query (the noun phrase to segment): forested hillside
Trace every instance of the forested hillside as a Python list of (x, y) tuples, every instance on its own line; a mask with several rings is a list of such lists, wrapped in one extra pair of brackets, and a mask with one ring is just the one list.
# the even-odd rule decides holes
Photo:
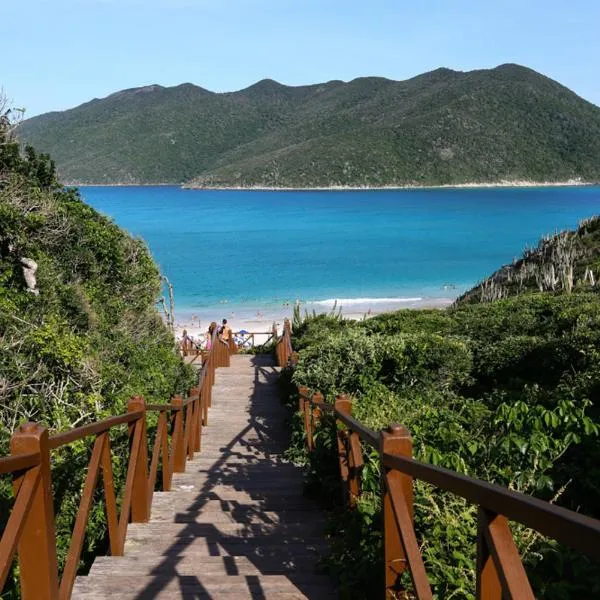
[(346, 185), (358, 186), (447, 184), (470, 182), (497, 182), (503, 180), (564, 181), (575, 178), (585, 181), (600, 181), (600, 109), (556, 82), (519, 65), (503, 65), (494, 69), (462, 72), (442, 68), (402, 82), (373, 77), (296, 87), (285, 86), (267, 79), (239, 92), (216, 94), (190, 84), (169, 88), (153, 86), (122, 91), (61, 113), (48, 113), (23, 122), (20, 137), (55, 157), (60, 175), (70, 182), (95, 183), (190, 183), (196, 186), (285, 186), (304, 187)]
[[(148, 401), (166, 402), (172, 394), (188, 388), (193, 378), (174, 350), (174, 339), (154, 307), (161, 290), (161, 277), (145, 246), (82, 202), (77, 192), (59, 185), (51, 159), (28, 148), (23, 156), (12, 137), (9, 114), (0, 114), (0, 457), (9, 454), (9, 437), (18, 425), (27, 421), (42, 423), (55, 432), (126, 411), (129, 396), (143, 394)], [(53, 452), (53, 479), (60, 561), (65, 557), (89, 457), (87, 445), (78, 442)], [(103, 504), (92, 509), (84, 554), (91, 552), (105, 537)], [(11, 481), (4, 477), (0, 481), (0, 531), (4, 526), (12, 505)], [(112, 442), (117, 458), (113, 467), (118, 484), (126, 466), (119, 458), (119, 446), (127, 443), (127, 427)], [(11, 598), (11, 591), (5, 591), (2, 598)]]

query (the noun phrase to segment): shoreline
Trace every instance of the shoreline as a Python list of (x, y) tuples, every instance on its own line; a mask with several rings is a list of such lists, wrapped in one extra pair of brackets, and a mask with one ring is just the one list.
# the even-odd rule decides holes
[[(211, 320), (220, 325), (222, 318), (227, 318), (229, 324), (234, 332), (245, 330), (252, 333), (262, 333), (256, 338), (257, 343), (263, 343), (275, 323), (280, 334), (284, 318), (293, 319), (294, 304), (275, 307), (261, 306), (225, 306), (197, 309), (184, 308), (175, 311), (175, 334), (177, 339), (181, 339), (184, 330), (195, 339), (204, 335)], [(361, 320), (383, 314), (405, 309), (415, 310), (426, 309), (445, 309), (455, 301), (452, 297), (438, 297), (436, 298), (361, 298), (359, 302), (350, 302), (345, 311), (343, 302), (338, 302), (336, 309), (341, 308), (343, 318), (351, 320)], [(311, 315), (313, 310), (318, 314), (329, 314), (334, 306), (331, 300), (301, 303), (301, 313), (304, 317), (305, 310)]]
[(375, 186), (344, 186), (340, 185), (330, 186), (301, 187), (271, 186), (201, 186), (186, 184), (181, 185), (181, 189), (200, 190), (249, 191), (348, 191), (411, 190), (458, 189), (514, 188), (549, 187), (575, 187), (600, 185), (596, 182), (585, 182), (578, 180), (572, 180), (557, 182), (544, 181), (538, 182), (523, 180), (511, 181), (487, 182), (471, 182), (451, 184), (428, 185), (410, 184)]
[(574, 179), (560, 182), (545, 181), (539, 182), (524, 180), (489, 182), (471, 182), (448, 184), (429, 185), (411, 184), (372, 186), (345, 186), (341, 185), (325, 186), (303, 187), (273, 186), (215, 186), (193, 185), (186, 183), (70, 183), (63, 184), (67, 187), (175, 187), (187, 190), (229, 191), (349, 191), (412, 190), (459, 189), (515, 188), (554, 187), (571, 187), (594, 186), (600, 185), (600, 182), (590, 182)]

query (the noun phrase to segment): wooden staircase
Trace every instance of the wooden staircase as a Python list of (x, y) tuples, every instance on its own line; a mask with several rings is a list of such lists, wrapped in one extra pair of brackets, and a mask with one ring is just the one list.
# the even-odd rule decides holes
[(172, 491), (154, 493), (150, 522), (129, 524), (123, 557), (97, 557), (88, 575), (77, 578), (71, 598), (85, 600), (136, 600), (160, 598), (316, 599), (337, 597), (328, 577), (316, 572), (318, 559), (326, 550), (322, 514), (304, 494), (301, 470), (285, 461), (282, 454), (287, 446), (286, 410), (279, 402), (276, 389), (278, 370), (268, 356), (233, 355), (230, 368), (217, 370), (207, 428), (203, 430), (201, 452), (186, 465), (186, 472), (173, 474)]

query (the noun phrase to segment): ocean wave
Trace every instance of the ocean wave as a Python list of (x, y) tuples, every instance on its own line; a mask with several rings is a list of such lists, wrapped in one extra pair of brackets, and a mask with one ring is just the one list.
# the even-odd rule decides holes
[(391, 298), (347, 298), (329, 299), (310, 302), (306, 303), (322, 306), (333, 306), (336, 302), (338, 306), (346, 306), (372, 304), (396, 304), (418, 302), (422, 301), (423, 297), (395, 297)]

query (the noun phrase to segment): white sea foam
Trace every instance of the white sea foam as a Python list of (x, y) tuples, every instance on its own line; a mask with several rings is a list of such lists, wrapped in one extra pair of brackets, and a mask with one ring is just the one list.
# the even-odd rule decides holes
[(337, 306), (344, 306), (344, 307), (356, 305), (379, 304), (398, 304), (419, 302), (423, 301), (423, 297), (394, 297), (392, 298), (345, 298), (321, 300), (307, 303), (316, 305), (333, 307), (332, 306), (337, 303)]

